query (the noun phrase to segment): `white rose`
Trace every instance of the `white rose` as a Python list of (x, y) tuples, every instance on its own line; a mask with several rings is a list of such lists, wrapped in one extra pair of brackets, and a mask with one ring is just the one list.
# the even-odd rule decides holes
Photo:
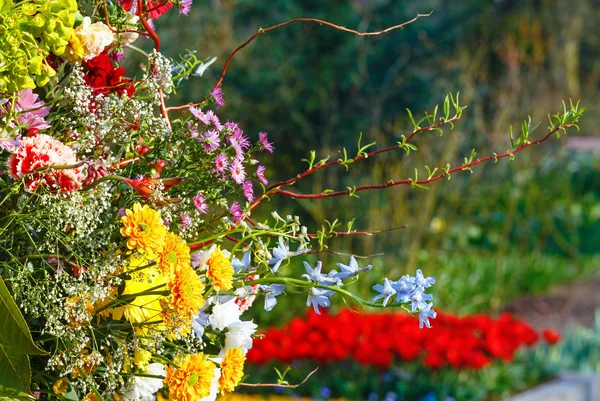
[(89, 17), (85, 17), (81, 25), (75, 29), (75, 33), (78, 37), (84, 50), (84, 55), (83, 59), (87, 61), (99, 55), (108, 47), (117, 42), (115, 35), (108, 26), (101, 22), (91, 23), (91, 19)]
[(210, 323), (212, 328), (216, 330), (223, 330), (230, 325), (235, 322), (239, 321), (242, 312), (240, 310), (238, 306), (235, 302), (235, 298), (233, 298), (227, 302), (220, 304), (214, 306), (212, 313), (210, 317)]
[[(122, 45), (125, 46), (134, 42), (138, 39), (139, 35), (138, 33), (134, 32), (124, 32), (120, 34), (121, 42)], [(134, 15), (127, 21), (133, 25), (135, 25), (139, 21), (139, 17), (136, 15)]]
[(255, 333), (258, 326), (251, 321), (237, 321), (228, 326), (228, 330), (225, 335), (225, 345), (221, 353), (223, 354), (228, 350), (242, 346), (242, 352), (247, 353), (252, 347), (253, 342), (251, 336)]
[[(154, 399), (154, 394), (163, 387), (163, 379), (134, 376), (131, 380), (131, 386), (127, 392), (123, 395), (123, 399), (130, 401), (150, 401)], [(145, 373), (147, 374), (166, 377), (164, 365), (159, 363), (153, 363), (146, 366)]]

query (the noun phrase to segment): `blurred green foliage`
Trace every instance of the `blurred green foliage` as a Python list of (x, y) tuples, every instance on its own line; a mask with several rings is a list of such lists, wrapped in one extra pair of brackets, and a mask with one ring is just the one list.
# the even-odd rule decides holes
[[(318, 158), (329, 156), (336, 158), (341, 147), (354, 148), (361, 131), (366, 142), (376, 140), (379, 148), (395, 143), (412, 128), (404, 110), (408, 107), (416, 114), (433, 108), (447, 92), (461, 91), (461, 102), (469, 106), (461, 123), (441, 137), (434, 133), (421, 133), (414, 139), (419, 152), (383, 154), (350, 166), (348, 173), (341, 167), (328, 169), (296, 184), (295, 191), (313, 192), (412, 177), (414, 168), (456, 166), (476, 147), (480, 156), (509, 150), (508, 126), (517, 125), (529, 115), (544, 128), (547, 114), (556, 112), (563, 98), (581, 99), (588, 111), (581, 123), (581, 136), (595, 136), (600, 122), (600, 66), (598, 52), (600, 10), (592, 0), (467, 0), (462, 2), (389, 0), (282, 1), (266, 3), (248, 0), (197, 0), (189, 16), (180, 18), (172, 11), (156, 22), (165, 53), (174, 57), (190, 48), (201, 58), (219, 57), (202, 78), (194, 78), (168, 102), (178, 104), (201, 99), (209, 92), (230, 52), (259, 29), (299, 16), (320, 18), (362, 31), (377, 30), (409, 20), (419, 12), (434, 12), (402, 30), (371, 38), (361, 38), (313, 24), (296, 24), (261, 36), (235, 56), (222, 86), (227, 104), (221, 115), (238, 122), (254, 138), (259, 131), (269, 131), (276, 144), (276, 154), (260, 161), (268, 164), (267, 176), (273, 183), (293, 176), (306, 167), (300, 160), (315, 148)], [(272, 207), (282, 215), (297, 214), (313, 233), (328, 219), (355, 220), (356, 230), (386, 229), (407, 225), (404, 229), (374, 236), (337, 238), (328, 242), (331, 251), (363, 255), (386, 254), (361, 261), (376, 267), (357, 289), (363, 297), (370, 297), (370, 285), (386, 276), (393, 278), (419, 268), (439, 281), (434, 288), (437, 307), (457, 312), (470, 312), (501, 308), (504, 302), (524, 292), (536, 292), (594, 271), (599, 266), (597, 253), (600, 230), (600, 160), (592, 153), (568, 150), (566, 137), (520, 153), (515, 161), (484, 165), (430, 186), (428, 191), (403, 187), (361, 194), (359, 199), (350, 197), (303, 201), (272, 197)], [(257, 311), (262, 322), (283, 322), (304, 307), (303, 297), (285, 297), (269, 316)], [(325, 252), (318, 257), (331, 269), (335, 262), (347, 262), (347, 257)], [(266, 217), (259, 207), (252, 216), (258, 220)], [(300, 274), (302, 268), (296, 261), (293, 268)]]
[[(331, 398), (344, 398), (350, 400), (389, 401), (444, 401), (450, 399), (457, 401), (499, 400), (507, 396), (530, 388), (549, 377), (551, 371), (539, 360), (532, 358), (534, 350), (523, 350), (518, 353), (510, 363), (496, 362), (480, 370), (468, 369), (458, 369), (446, 367), (435, 370), (428, 369), (420, 362), (398, 362), (388, 370), (382, 371), (374, 367), (367, 367), (348, 361), (327, 364), (323, 366), (303, 385), (295, 389), (285, 389), (277, 388), (274, 392), (294, 397), (299, 396), (309, 397), (316, 400), (328, 399), (323, 394), (329, 394)], [(277, 383), (278, 377), (273, 367), (282, 368), (280, 365), (274, 366), (264, 367), (251, 366), (246, 368), (254, 383)], [(300, 383), (309, 372), (316, 367), (316, 363), (296, 362), (284, 378), (291, 384)], [(239, 390), (255, 394), (273, 394), (274, 388), (267, 388), (262, 390), (256, 388), (248, 389), (243, 388)]]

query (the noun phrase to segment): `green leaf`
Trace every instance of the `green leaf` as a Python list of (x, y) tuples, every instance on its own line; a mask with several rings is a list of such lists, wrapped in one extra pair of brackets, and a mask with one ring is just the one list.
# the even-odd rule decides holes
[(27, 355), (47, 355), (48, 353), (37, 347), (34, 343), (29, 329), (26, 322), (6, 286), (3, 279), (0, 276), (0, 346), (7, 347), (19, 353)]
[(28, 392), (30, 386), (31, 374), (29, 360), (28, 356), (5, 346), (0, 345), (0, 399), (7, 396), (7, 399), (21, 399), (15, 398), (15, 394), (24, 393)]
[(0, 401), (30, 401), (34, 400), (34, 397), (24, 392), (16, 390), (11, 388), (5, 387), (0, 384)]

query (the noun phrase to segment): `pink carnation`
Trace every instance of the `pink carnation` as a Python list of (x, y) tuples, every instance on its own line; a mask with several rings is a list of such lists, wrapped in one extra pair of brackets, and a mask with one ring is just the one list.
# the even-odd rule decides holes
[(22, 140), (20, 145), (10, 157), (7, 164), (10, 176), (17, 180), (25, 178), (26, 188), (33, 192), (39, 185), (44, 186), (54, 193), (59, 191), (68, 192), (79, 190), (85, 177), (82, 171), (82, 167), (56, 170), (50, 169), (39, 171), (34, 171), (46, 167), (64, 165), (71, 165), (77, 163), (76, 153), (70, 148), (54, 138), (44, 134), (39, 134), (32, 137), (28, 137)]

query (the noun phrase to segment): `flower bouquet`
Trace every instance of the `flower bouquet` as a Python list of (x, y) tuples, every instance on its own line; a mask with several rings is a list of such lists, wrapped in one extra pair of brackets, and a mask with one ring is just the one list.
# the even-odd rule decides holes
[[(461, 118), (464, 108), (455, 96), (447, 96), (439, 113), (437, 108), (418, 120), (408, 113), (415, 129), (385, 149), (359, 143), (354, 157), (344, 150), (342, 158), (318, 160), (312, 151), (306, 171), (270, 186), (265, 165), (260, 164), (261, 153), (275, 151), (266, 133), (247, 135), (237, 124), (218, 114), (225, 101), (221, 87), (229, 64), (240, 49), (264, 33), (294, 23), (316, 23), (357, 35), (378, 35), (403, 27), (406, 23), (377, 32), (358, 32), (316, 19), (300, 18), (258, 31), (227, 58), (218, 81), (204, 99), (192, 104), (167, 106), (169, 95), (189, 77), (200, 75), (210, 65), (189, 52), (176, 61), (163, 56), (153, 21), (176, 7), (182, 15), (190, 10), (191, 0), (102, 0), (78, 3), (74, 0), (0, 0), (0, 291), (0, 397), (9, 399), (148, 400), (159, 397), (182, 401), (214, 400), (219, 393), (232, 392), (244, 377), (244, 363), (258, 325), (241, 317), (258, 296), (264, 298), (264, 309), (271, 310), (288, 287), (304, 292), (315, 312), (329, 306), (332, 294), (361, 306), (402, 306), (428, 328), (435, 315), (428, 289), (435, 281), (419, 272), (375, 285), (376, 297), (364, 301), (345, 287), (371, 268), (358, 263), (354, 256), (327, 272), (306, 263), (303, 277), (287, 277), (285, 271), (292, 257), (326, 250), (325, 239), (342, 235), (373, 235), (379, 231), (361, 231), (335, 223), (311, 233), (295, 216), (282, 217), (273, 210), (264, 221), (255, 221), (250, 214), (273, 196), (308, 199), (351, 195), (361, 191), (400, 185), (421, 187), (484, 162), (508, 158), (575, 125), (584, 110), (573, 104), (551, 118), (549, 130), (540, 140), (529, 140), (533, 128), (527, 122), (507, 152), (476, 159), (475, 151), (460, 166), (427, 169), (427, 178), (403, 178), (383, 183), (309, 194), (288, 190), (298, 181), (328, 167), (349, 165), (385, 152), (417, 150), (413, 140), (420, 132), (441, 131)], [(133, 52), (146, 60), (137, 71), (125, 71), (117, 62)], [(132, 44), (143, 37), (152, 40), (153, 50), (148, 53)]]

